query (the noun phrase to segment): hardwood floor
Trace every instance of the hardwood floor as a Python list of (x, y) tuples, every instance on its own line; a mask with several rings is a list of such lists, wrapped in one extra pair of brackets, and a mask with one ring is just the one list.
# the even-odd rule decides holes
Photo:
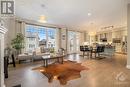
[(26, 63), (18, 64), (16, 68), (14, 68), (11, 66), (10, 65), (9, 72), (9, 78), (7, 79), (5, 79), (6, 86), (9, 87), (11, 87), (20, 84), (23, 86), (21, 87), (130, 87), (130, 70), (126, 69), (126, 55), (118, 54), (117, 54), (112, 58), (107, 58), (98, 60), (94, 59), (90, 59), (86, 57), (84, 58), (76, 54), (75, 55), (71, 55), (67, 57), (67, 59), (75, 61), (81, 62), (83, 66), (85, 66), (90, 69), (89, 70), (81, 72), (81, 78), (80, 78), (73, 80), (70, 81), (65, 85), (64, 86), (60, 85), (59, 81), (58, 80), (54, 80), (52, 83), (48, 83), (48, 79), (44, 75), (39, 72), (34, 71), (31, 69), (42, 65), (43, 62), (42, 61), (31, 63)]

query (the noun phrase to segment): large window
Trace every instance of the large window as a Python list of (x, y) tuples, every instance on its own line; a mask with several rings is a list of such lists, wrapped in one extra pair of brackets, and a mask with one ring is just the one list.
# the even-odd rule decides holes
[(56, 31), (56, 30), (57, 29), (44, 27), (31, 25), (26, 25), (26, 32), (25, 30), (26, 34), (26, 42), (25, 40), (26, 44), (26, 48), (25, 46), (27, 52), (32, 52), (38, 48), (42, 47), (51, 48), (55, 48), (56, 44), (55, 45), (56, 41), (55, 43), (56, 39), (55, 41)]
[(55, 47), (56, 39), (55, 41), (56, 37), (55, 39), (56, 35), (56, 30), (52, 28), (47, 28), (47, 33), (48, 39), (47, 46), (50, 47), (54, 47), (55, 49)]

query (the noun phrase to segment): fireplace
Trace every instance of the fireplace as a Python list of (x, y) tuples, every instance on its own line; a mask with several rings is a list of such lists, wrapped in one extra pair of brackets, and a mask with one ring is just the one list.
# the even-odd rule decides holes
[(4, 82), (4, 36), (7, 31), (8, 30), (4, 27), (3, 22), (0, 21), (0, 87), (5, 87)]

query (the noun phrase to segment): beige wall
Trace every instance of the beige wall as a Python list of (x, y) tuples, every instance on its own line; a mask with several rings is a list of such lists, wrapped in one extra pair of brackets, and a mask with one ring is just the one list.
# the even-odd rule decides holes
[(6, 48), (7, 44), (11, 44), (11, 40), (14, 39), (17, 33), (23, 33), (24, 35), (24, 25), (25, 27), (24, 22), (20, 22), (15, 19), (15, 16), (14, 18), (10, 18), (4, 19), (5, 23), (5, 27), (9, 30), (8, 31), (5, 35), (5, 46)]
[(63, 49), (67, 50), (67, 29), (66, 28), (62, 28), (61, 30), (60, 28), (60, 44), (61, 48), (65, 48)]
[(80, 45), (84, 45), (83, 44), (86, 40), (85, 36), (87, 36), (85, 34), (87, 33), (81, 32), (80, 35), (81, 33), (80, 38)]
[(129, 46), (130, 42), (130, 4), (128, 4), (127, 14), (128, 18), (127, 19), (128, 31), (128, 39), (127, 37), (128, 42), (127, 46), (128, 48), (127, 53), (128, 51), (127, 55), (128, 53), (127, 58), (127, 68), (129, 68), (130, 70), (130, 44)]
[(57, 43), (55, 50), (55, 51), (59, 51), (58, 50), (60, 47), (60, 29), (58, 27), (56, 30), (56, 45)]
[(6, 18), (8, 19), (4, 19), (5, 23), (5, 27), (9, 30), (8, 31), (5, 35), (5, 47), (10, 44), (12, 39), (14, 38), (16, 34), (14, 33), (16, 33), (15, 28), (15, 18)]

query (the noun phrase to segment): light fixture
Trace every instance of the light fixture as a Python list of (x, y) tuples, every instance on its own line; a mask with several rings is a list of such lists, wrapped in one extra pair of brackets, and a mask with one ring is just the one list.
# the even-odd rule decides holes
[(39, 20), (38, 21), (42, 23), (47, 23), (46, 18), (44, 15), (41, 15)]
[(41, 4), (41, 7), (44, 8), (45, 8), (45, 4)]
[(93, 14), (89, 13), (88, 12), (88, 16), (91, 16)]
[(91, 37), (92, 36), (96, 35), (96, 32), (90, 32), (88, 33)]
[(106, 26), (108, 27), (104, 27), (100, 28), (103, 30), (104, 29), (111, 29), (115, 27), (113, 26)]

